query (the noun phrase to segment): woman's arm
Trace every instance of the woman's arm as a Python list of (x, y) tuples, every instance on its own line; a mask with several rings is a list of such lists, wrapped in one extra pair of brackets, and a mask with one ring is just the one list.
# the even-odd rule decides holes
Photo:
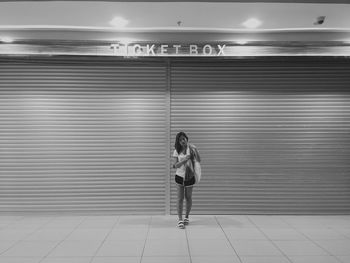
[(179, 162), (177, 157), (173, 157), (173, 159), (172, 157), (173, 163), (172, 167), (176, 169), (180, 167), (186, 163), (190, 158), (190, 155), (187, 155), (184, 160), (180, 161)]

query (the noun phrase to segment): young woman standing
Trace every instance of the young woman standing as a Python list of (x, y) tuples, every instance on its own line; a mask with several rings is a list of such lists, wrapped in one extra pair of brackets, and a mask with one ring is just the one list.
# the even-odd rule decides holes
[[(179, 132), (176, 136), (175, 145), (175, 149), (173, 155), (173, 166), (176, 170), (175, 181), (177, 185), (177, 203), (178, 223), (178, 227), (184, 229), (185, 225), (189, 224), (189, 217), (192, 206), (192, 196), (193, 186), (195, 183), (195, 177), (193, 177), (189, 180), (186, 181), (185, 178), (186, 167), (185, 166), (188, 160), (192, 158), (187, 135), (183, 132)], [(184, 220), (183, 218), (183, 204), (184, 198), (186, 201), (186, 212)]]

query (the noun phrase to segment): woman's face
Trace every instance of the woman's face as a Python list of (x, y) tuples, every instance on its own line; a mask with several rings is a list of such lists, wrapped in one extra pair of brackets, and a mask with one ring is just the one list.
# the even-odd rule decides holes
[(184, 148), (187, 148), (187, 141), (186, 137), (182, 136), (181, 135), (179, 141), (180, 145)]

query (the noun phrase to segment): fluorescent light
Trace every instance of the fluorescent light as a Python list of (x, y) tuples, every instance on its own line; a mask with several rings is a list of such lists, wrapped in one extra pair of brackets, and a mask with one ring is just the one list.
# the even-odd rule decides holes
[(12, 43), (14, 40), (12, 38), (8, 37), (0, 37), (0, 42), (8, 43)]
[(263, 23), (260, 20), (253, 18), (251, 18), (247, 20), (242, 24), (247, 28), (253, 29), (258, 27)]
[(129, 21), (121, 17), (115, 17), (110, 21), (110, 25), (111, 25), (116, 28), (124, 28), (129, 22)]
[(235, 42), (240, 45), (244, 45), (248, 43), (248, 41), (246, 40), (239, 40), (235, 41)]

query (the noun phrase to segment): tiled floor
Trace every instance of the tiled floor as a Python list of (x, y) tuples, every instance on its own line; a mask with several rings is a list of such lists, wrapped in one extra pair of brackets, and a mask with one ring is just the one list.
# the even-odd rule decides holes
[(176, 216), (0, 216), (0, 263), (143, 263), (275, 263), (350, 263), (350, 216), (263, 216), (239, 215), (237, 216), (192, 216), (190, 225), (184, 230), (176, 228)]

